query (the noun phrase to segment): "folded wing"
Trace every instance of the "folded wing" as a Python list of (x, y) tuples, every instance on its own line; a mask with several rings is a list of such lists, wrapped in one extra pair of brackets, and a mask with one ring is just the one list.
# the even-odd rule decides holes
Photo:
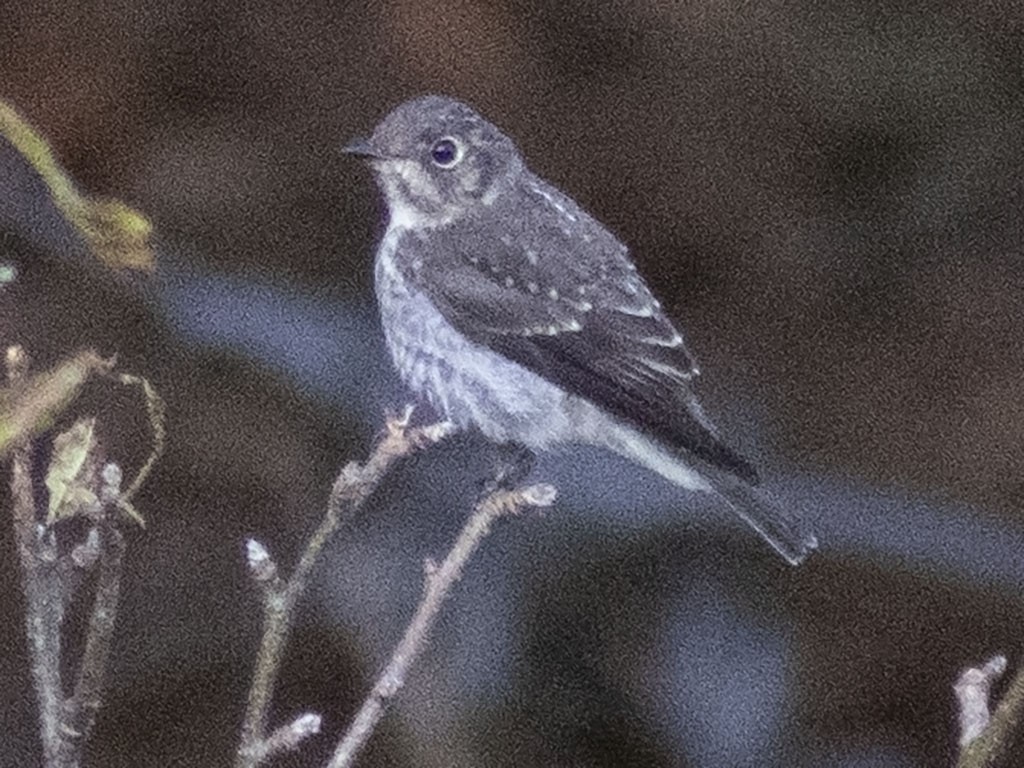
[[(680, 449), (748, 481), (757, 482), (756, 470), (718, 438), (713, 427), (703, 415), (689, 386), (699, 371), (681, 336), (634, 269), (625, 247), (569, 200), (561, 196), (556, 206), (539, 204), (505, 217), (500, 228), (481, 220), (430, 233), (430, 249), (422, 248), (419, 264), (408, 277), (425, 292), (453, 327), (470, 339), (492, 349), (572, 393), (589, 400), (676, 449)], [(496, 240), (487, 234), (497, 229), (507, 233)], [(558, 194), (548, 186), (544, 198)], [(421, 268), (429, 258), (430, 269)]]

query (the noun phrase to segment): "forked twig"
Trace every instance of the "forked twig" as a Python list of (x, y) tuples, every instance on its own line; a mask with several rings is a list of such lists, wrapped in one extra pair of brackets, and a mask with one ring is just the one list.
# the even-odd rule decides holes
[[(236, 768), (256, 768), (286, 746), (294, 746), (290, 740), (267, 735), (268, 713), (290, 629), (295, 607), (306, 588), (310, 574), (323, 548), (340, 523), (357, 512), (380, 483), (394, 462), (420, 448), (438, 441), (451, 432), (452, 425), (445, 423), (416, 428), (409, 428), (411, 406), (401, 416), (388, 419), (384, 434), (365, 463), (349, 463), (340, 472), (334, 483), (324, 518), (309, 540), (293, 573), (286, 580), (278, 575), (278, 568), (263, 545), (252, 540), (247, 545), (250, 573), (263, 592), (263, 632), (241, 732), (241, 739), (235, 762)], [(308, 734), (314, 732), (307, 721), (302, 732)]]
[(536, 485), (514, 490), (496, 490), (484, 498), (473, 511), (448, 554), (439, 566), (429, 562), (425, 572), (426, 586), (424, 596), (390, 660), (338, 745), (329, 763), (329, 768), (347, 768), (353, 765), (356, 757), (376, 728), (389, 702), (403, 686), (409, 670), (422, 651), (444, 600), (460, 577), (467, 562), (479, 547), (495, 521), (506, 514), (518, 512), (529, 507), (550, 506), (557, 493), (551, 485)]

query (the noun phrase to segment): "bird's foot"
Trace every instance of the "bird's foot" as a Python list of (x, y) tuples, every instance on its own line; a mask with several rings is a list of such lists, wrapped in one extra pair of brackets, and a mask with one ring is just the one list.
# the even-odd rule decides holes
[(441, 420), (430, 423), (418, 423), (418, 418), (414, 423), (414, 415), (417, 411), (415, 404), (406, 404), (400, 412), (387, 411), (385, 415), (385, 426), (380, 438), (408, 444), (411, 450), (418, 450), (434, 444), (458, 430), (453, 422)]
[(536, 458), (532, 451), (524, 445), (517, 443), (504, 443), (495, 446), (495, 454), (494, 469), (491, 475), (483, 484), (481, 496), (486, 496), (498, 490), (513, 490), (523, 482), (532, 471)]

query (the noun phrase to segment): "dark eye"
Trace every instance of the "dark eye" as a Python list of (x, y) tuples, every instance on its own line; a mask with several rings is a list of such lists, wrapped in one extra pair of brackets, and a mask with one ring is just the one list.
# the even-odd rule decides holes
[(430, 150), (432, 158), (435, 164), (443, 168), (447, 168), (456, 164), (461, 157), (461, 153), (459, 147), (454, 140), (447, 138), (442, 138), (435, 143)]

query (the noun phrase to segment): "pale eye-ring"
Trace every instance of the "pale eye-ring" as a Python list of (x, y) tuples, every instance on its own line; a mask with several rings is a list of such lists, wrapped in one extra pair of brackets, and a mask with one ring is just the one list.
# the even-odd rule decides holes
[(457, 164), (462, 158), (463, 153), (461, 145), (454, 139), (450, 137), (443, 137), (434, 143), (430, 151), (431, 158), (436, 165), (442, 168), (450, 168)]

